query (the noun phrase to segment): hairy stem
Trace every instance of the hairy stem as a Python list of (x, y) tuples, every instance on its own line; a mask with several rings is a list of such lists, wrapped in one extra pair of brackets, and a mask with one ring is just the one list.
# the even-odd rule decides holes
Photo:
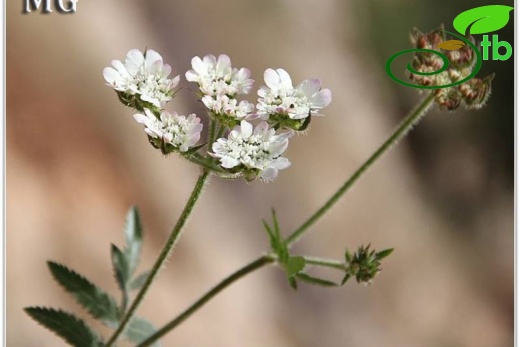
[[(338, 190), (326, 203), (299, 228), (286, 239), (287, 244), (291, 244), (301, 237), (304, 232), (330, 209), (340, 198), (362, 175), (362, 174), (396, 143), (407, 134), (426, 112), (432, 104), (434, 99), (431, 93), (403, 120), (395, 131), (387, 140)], [(179, 325), (224, 289), (236, 281), (264, 266), (275, 261), (275, 255), (267, 255), (259, 258), (243, 267), (227, 277), (201, 297), (175, 318), (160, 329), (136, 347), (143, 347), (148, 346)], [(334, 261), (309, 257), (305, 258), (308, 264), (329, 267), (344, 270), (344, 264)]]
[(338, 201), (376, 161), (411, 130), (426, 113), (433, 103), (434, 97), (431, 92), (421, 103), (416, 106), (391, 135), (369, 158), (366, 162), (362, 164), (346, 182), (336, 191), (328, 201), (309, 218), (285, 240), (289, 245), (295, 242), (316, 222), (328, 211), (335, 205)]
[(173, 329), (183, 322), (206, 303), (228, 286), (248, 274), (274, 261), (273, 256), (262, 256), (243, 267), (227, 277), (196, 301), (184, 311), (148, 338), (135, 347), (142, 347), (149, 346), (171, 330)]
[(209, 171), (204, 170), (202, 174), (200, 175), (190, 196), (178, 220), (164, 246), (147, 279), (121, 321), (117, 329), (108, 341), (105, 347), (111, 347), (124, 330), (140, 304), (152, 283), (168, 257), (171, 253), (176, 243), (180, 236), (184, 226), (188, 218), (201, 194), (206, 181), (209, 175)]

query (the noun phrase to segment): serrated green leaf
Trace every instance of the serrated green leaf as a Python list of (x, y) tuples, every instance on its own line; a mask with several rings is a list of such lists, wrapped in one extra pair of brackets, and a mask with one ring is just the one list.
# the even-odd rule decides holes
[(509, 21), (509, 13), (514, 7), (503, 5), (487, 5), (468, 10), (463, 12), (456, 17), (453, 22), (453, 25), (456, 30), (463, 35), (465, 35), (468, 28), (470, 34), (486, 34), (503, 28)]
[(295, 277), (302, 281), (310, 284), (317, 285), (324, 287), (336, 287), (339, 285), (334, 282), (327, 280), (314, 277), (304, 273), (298, 273)]
[(286, 265), (286, 269), (288, 277), (292, 277), (299, 273), (301, 271), (302, 271), (305, 266), (305, 260), (303, 257), (299, 256), (292, 256), (294, 257), (289, 257), (287, 262)]
[(392, 249), (388, 249), (378, 252), (375, 254), (375, 258), (376, 260), (380, 260), (390, 255), (394, 250), (393, 247)]
[(121, 250), (113, 244), (111, 246), (111, 253), (113, 268), (117, 283), (122, 291), (126, 293), (127, 287), (127, 283), (129, 279), (129, 275), (127, 259)]
[(137, 276), (130, 284), (129, 286), (129, 290), (136, 290), (141, 288), (144, 284), (148, 278), (150, 274), (150, 271), (146, 271)]
[(56, 334), (61, 337), (71, 345), (75, 347), (99, 347), (102, 343), (101, 339), (86, 325), (84, 321), (78, 318), (73, 315), (60, 310), (56, 310), (48, 308), (38, 307), (29, 307), (24, 309), (26, 313), (39, 323)]
[[(139, 317), (134, 317), (129, 323), (127, 328), (124, 334), (126, 338), (131, 342), (138, 344), (142, 342), (152, 335), (156, 330), (154, 326), (151, 323), (144, 319)], [(157, 341), (150, 346), (155, 347), (161, 347), (160, 343)]]
[(85, 278), (74, 271), (69, 269), (65, 266), (55, 262), (49, 261), (48, 266), (55, 280), (81, 304), (94, 318), (99, 319), (108, 326), (113, 327), (117, 327), (120, 316), (119, 310), (114, 299), (102, 290)]
[(138, 210), (134, 205), (130, 210), (127, 215), (125, 227), (125, 232), (126, 246), (124, 252), (128, 265), (128, 276), (130, 277), (136, 269), (139, 262), (140, 255), (142, 243), (142, 227)]

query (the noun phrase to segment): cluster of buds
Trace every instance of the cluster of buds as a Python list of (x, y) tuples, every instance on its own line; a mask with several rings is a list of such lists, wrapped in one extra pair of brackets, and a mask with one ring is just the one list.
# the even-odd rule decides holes
[(345, 253), (346, 269), (346, 273), (342, 283), (344, 283), (351, 277), (355, 277), (358, 283), (370, 284), (375, 277), (381, 270), (381, 260), (389, 255), (393, 252), (393, 249), (388, 249), (378, 252), (370, 249), (370, 244), (366, 246), (360, 246), (356, 252), (352, 255), (347, 249)]
[(143, 124), (150, 143), (164, 154), (179, 152), (188, 159), (197, 156), (193, 161), (198, 163), (211, 161), (209, 167), (219, 167), (218, 174), (224, 174), (228, 177), (243, 177), (249, 181), (259, 178), (265, 181), (270, 181), (277, 177), (279, 171), (290, 166), (290, 162), (283, 155), (293, 134), (306, 129), (312, 116), (318, 115), (318, 111), (331, 103), (331, 90), (321, 88), (321, 80), (309, 79), (294, 87), (290, 75), (283, 69), (267, 69), (264, 74), (265, 85), (258, 90), (258, 101), (256, 106), (246, 100), (239, 100), (238, 96), (247, 94), (251, 91), (254, 81), (250, 78), (251, 72), (245, 68), (233, 68), (228, 55), (195, 57), (191, 61), (192, 68), (185, 75), (187, 81), (197, 83), (199, 98), (206, 108), (212, 124), (206, 158), (196, 152), (205, 145), (198, 145), (203, 127), (201, 120), (194, 114), (186, 116), (164, 110), (165, 104), (172, 99), (179, 81), (179, 76), (169, 80), (171, 69), (157, 52), (150, 50), (143, 53), (133, 48), (127, 55), (125, 62), (115, 60), (103, 72), (107, 85), (115, 89), (121, 102), (139, 112), (133, 116), (137, 122)]
[[(411, 40), (415, 48), (435, 50), (446, 57), (449, 62), (449, 66), (445, 71), (430, 75), (422, 75), (410, 73), (410, 79), (421, 86), (437, 86), (441, 88), (433, 90), (436, 102), (441, 109), (455, 110), (461, 105), (469, 109), (477, 109), (483, 106), (491, 94), (491, 87), (492, 75), (484, 78), (473, 78), (466, 82), (449, 87), (442, 87), (462, 80), (468, 77), (472, 72), (477, 59), (474, 51), (470, 45), (465, 45), (461, 40), (446, 40), (443, 28), (425, 34), (416, 29), (411, 35)], [(438, 55), (428, 52), (419, 51), (415, 53), (410, 66), (417, 72), (428, 73), (441, 70), (444, 64), (443, 59)], [(469, 36), (467, 39), (474, 43), (473, 37)]]

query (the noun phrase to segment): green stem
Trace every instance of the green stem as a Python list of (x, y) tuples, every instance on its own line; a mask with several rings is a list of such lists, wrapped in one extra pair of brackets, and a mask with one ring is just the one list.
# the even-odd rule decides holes
[(188, 201), (162, 250), (149, 275), (146, 281), (142, 287), (123, 318), (118, 327), (105, 346), (106, 347), (112, 346), (120, 335), (122, 333), (142, 301), (150, 286), (170, 254), (180, 236), (184, 226), (188, 218), (201, 194), (206, 181), (209, 175), (209, 171), (205, 170), (199, 177)]
[(353, 185), (379, 158), (410, 131), (425, 114), (434, 102), (434, 96), (431, 92), (400, 124), (394, 132), (372, 155), (365, 163), (361, 165), (347, 181), (335, 192), (331, 198), (306, 221), (286, 239), (287, 244), (289, 245), (295, 242), (306, 232), (308, 228), (321, 218), (327, 211), (331, 209), (334, 205)]
[(253, 261), (227, 277), (196, 301), (184, 311), (144, 341), (137, 345), (136, 347), (142, 347), (149, 346), (171, 330), (173, 329), (184, 321), (205, 304), (224, 289), (234, 282), (248, 274), (274, 261), (272, 256), (266, 255), (268, 256), (263, 256)]
[(344, 262), (340, 262), (335, 260), (326, 259), (310, 257), (304, 257), (306, 266), (307, 265), (313, 265), (318, 266), (327, 267), (343, 271), (347, 270), (346, 264)]
[[(210, 119), (210, 129), (208, 135), (208, 142), (207, 146), (208, 150), (208, 153), (211, 151), (211, 147), (214, 142), (215, 142), (216, 128), (216, 123), (211, 117)], [(210, 158), (209, 153), (206, 157)]]
[[(287, 244), (293, 243), (315, 222), (336, 203), (339, 199), (361, 176), (378, 158), (409, 132), (412, 128), (422, 117), (433, 103), (434, 97), (430, 93), (401, 123), (397, 129), (379, 149), (362, 165), (324, 205), (299, 228), (286, 239)], [(250, 273), (251, 273), (267, 264), (274, 262), (276, 258), (272, 255), (268, 255), (259, 258), (238, 270), (223, 280), (200, 298), (179, 315), (137, 346), (135, 347), (143, 347), (148, 346), (179, 325), (210, 300), (224, 289), (239, 279)], [(334, 261), (314, 258), (305, 258), (312, 265), (325, 266), (334, 268), (344, 270), (344, 265)]]
[(227, 172), (220, 167), (221, 166), (216, 165), (214, 160), (212, 159), (214, 158), (207, 158), (196, 152), (185, 156), (184, 157), (188, 160), (196, 164), (201, 166), (203, 168), (213, 172), (223, 174), (227, 174)]

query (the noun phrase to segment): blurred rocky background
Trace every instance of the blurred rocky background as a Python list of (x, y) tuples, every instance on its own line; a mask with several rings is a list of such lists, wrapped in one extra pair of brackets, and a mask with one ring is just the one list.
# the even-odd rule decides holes
[[(7, 345), (19, 347), (64, 346), (63, 342), (23, 314), (22, 307), (37, 305), (58, 307), (87, 316), (50, 277), (45, 261), (50, 259), (69, 265), (113, 294), (118, 293), (110, 266), (109, 244), (123, 244), (122, 230), (126, 211), (134, 203), (140, 207), (146, 230), (142, 269), (150, 267), (185, 203), (199, 170), (175, 156), (165, 158), (148, 144), (140, 125), (133, 120), (131, 111), (118, 103), (115, 93), (103, 84), (102, 70), (113, 59), (123, 59), (130, 48), (152, 48), (160, 52), (176, 73), (183, 75), (195, 55), (227, 53), (236, 67), (249, 66), (259, 88), (266, 67), (284, 67), (296, 82), (318, 76), (333, 93), (333, 104), (323, 111), (327, 117), (315, 119), (308, 134), (293, 139), (287, 155), (294, 164), (273, 183), (212, 180), (166, 268), (161, 273), (138, 313), (160, 327), (215, 283), (268, 249), (268, 243), (260, 222), (275, 206), (286, 234), (302, 223), (382, 142), (400, 120), (422, 97), (417, 91), (395, 83), (383, 71), (387, 57), (409, 47), (408, 34), (414, 26), (428, 32), (444, 22), (449, 29), (454, 16), (467, 9), (489, 4), (485, 1), (369, 0), (271, 0), (255, 1), (79, 0), (75, 15), (22, 13), (23, 0), (7, 2)], [(513, 139), (513, 61), (485, 61), (479, 77), (494, 72), (493, 95), (484, 110), (443, 112), (433, 110), (413, 133), (374, 166), (359, 183), (295, 248), (297, 252), (341, 259), (345, 248), (371, 242), (375, 248), (396, 248), (373, 285), (366, 287), (350, 283), (344, 288), (326, 289), (301, 285), (297, 293), (287, 285), (283, 272), (273, 267), (264, 268), (232, 286), (162, 341), (164, 346), (259, 346), (314, 347), (420, 346), (501, 347), (513, 344)], [(185, 83), (168, 110), (204, 112)], [(498, 33), (501, 40), (513, 42), (513, 20)]]

